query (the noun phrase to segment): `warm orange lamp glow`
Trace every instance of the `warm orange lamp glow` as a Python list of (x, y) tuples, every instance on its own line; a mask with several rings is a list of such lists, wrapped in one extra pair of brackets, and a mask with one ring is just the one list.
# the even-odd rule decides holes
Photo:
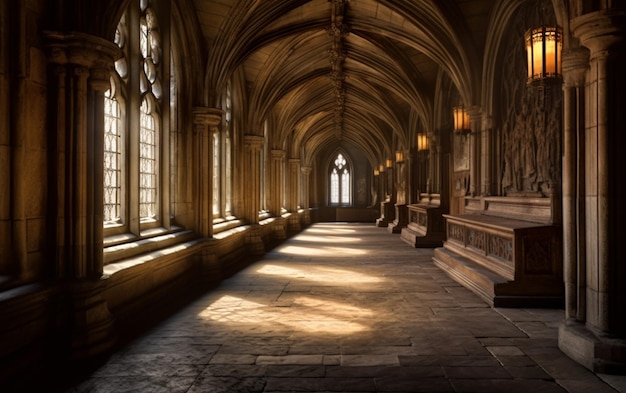
[(526, 32), (525, 37), (525, 43), (527, 55), (528, 71), (528, 82), (550, 78), (559, 78), (561, 75), (562, 59), (561, 55), (562, 49), (562, 29), (557, 26), (543, 26), (538, 28), (532, 29)]
[(396, 163), (401, 163), (404, 161), (403, 152), (401, 150), (397, 150), (395, 154), (396, 159)]
[(427, 134), (423, 133), (418, 133), (417, 136), (417, 147), (418, 151), (423, 151), (428, 150), (428, 141)]
[(391, 159), (387, 159), (386, 162), (386, 167), (388, 168), (392, 168), (393, 166), (393, 161)]
[(380, 174), (380, 173), (379, 169), (374, 169), (374, 176), (379, 176)]
[(380, 164), (379, 167), (379, 172), (382, 173), (385, 171), (385, 166), (382, 164)]
[(454, 131), (460, 133), (466, 133), (470, 132), (470, 117), (468, 113), (463, 106), (458, 106), (453, 108), (453, 117)]

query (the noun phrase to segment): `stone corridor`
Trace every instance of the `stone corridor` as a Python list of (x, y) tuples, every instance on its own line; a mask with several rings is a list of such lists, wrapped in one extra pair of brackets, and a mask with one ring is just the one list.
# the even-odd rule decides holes
[(315, 224), (284, 243), (175, 314), (112, 355), (93, 373), (73, 381), (67, 392), (437, 392), (614, 392), (626, 389), (626, 377), (595, 375), (564, 355), (557, 347), (557, 327), (563, 316), (563, 310), (527, 309), (493, 309), (432, 264), (432, 249), (414, 249), (386, 230), (367, 224)]

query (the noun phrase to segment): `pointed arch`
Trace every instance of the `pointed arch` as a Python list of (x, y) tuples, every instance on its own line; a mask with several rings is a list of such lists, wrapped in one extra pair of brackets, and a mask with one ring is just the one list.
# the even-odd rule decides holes
[(338, 149), (334, 154), (330, 156), (327, 173), (328, 195), (327, 199), (330, 206), (352, 206), (352, 190), (353, 166), (350, 158), (344, 150)]

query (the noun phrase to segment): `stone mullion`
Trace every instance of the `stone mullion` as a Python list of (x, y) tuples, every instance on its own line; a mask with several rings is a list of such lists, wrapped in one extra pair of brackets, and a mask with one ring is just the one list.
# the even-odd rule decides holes
[(284, 160), (286, 153), (281, 150), (271, 150), (271, 174), (270, 181), (271, 187), (270, 194), (271, 202), (270, 209), (273, 216), (280, 216), (281, 214), (282, 203), (284, 178)]

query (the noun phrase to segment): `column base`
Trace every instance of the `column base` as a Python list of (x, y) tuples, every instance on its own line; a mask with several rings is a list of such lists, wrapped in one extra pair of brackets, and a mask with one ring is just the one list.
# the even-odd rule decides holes
[(603, 336), (593, 331), (584, 324), (571, 320), (565, 320), (559, 327), (558, 342), (559, 348), (568, 356), (590, 370), (596, 373), (622, 375), (626, 375), (626, 339)]
[(116, 341), (113, 325), (113, 318), (109, 311), (107, 301), (100, 295), (104, 281), (103, 280), (78, 282), (71, 284), (70, 293), (71, 330), (70, 339), (70, 358), (74, 360), (88, 359), (101, 354), (112, 348)]

